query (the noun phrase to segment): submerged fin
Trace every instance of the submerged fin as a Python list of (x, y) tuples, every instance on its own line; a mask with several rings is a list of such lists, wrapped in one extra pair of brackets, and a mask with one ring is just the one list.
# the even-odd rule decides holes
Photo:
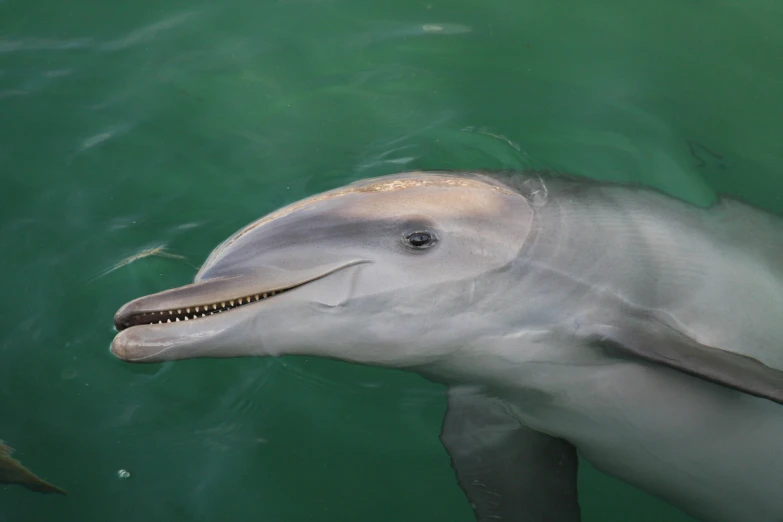
[(13, 449), (0, 440), (0, 484), (18, 484), (32, 491), (43, 493), (53, 493), (66, 494), (65, 491), (50, 483), (40, 478), (30, 471), (17, 460), (12, 457)]
[(684, 373), (755, 396), (768, 399), (783, 405), (783, 372), (768, 366), (754, 358), (701, 344), (680, 332), (654, 319), (645, 320), (633, 318), (623, 319), (623, 325), (595, 324), (580, 328), (579, 333), (586, 341), (613, 349), (624, 355), (635, 357), (670, 367)]
[(578, 459), (575, 448), (566, 441), (537, 432), (523, 426), (511, 415), (505, 402), (499, 399), (484, 396), (468, 388), (450, 388), (448, 395), (448, 407), (442, 429), (441, 440), (451, 457), (459, 484), (470, 501), (478, 521), (535, 522), (578, 522), (580, 518), (577, 489), (577, 471)]

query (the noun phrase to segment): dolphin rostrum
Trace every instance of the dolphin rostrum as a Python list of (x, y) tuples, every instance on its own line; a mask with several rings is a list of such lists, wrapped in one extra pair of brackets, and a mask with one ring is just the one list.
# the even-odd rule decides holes
[(0, 484), (18, 484), (32, 491), (43, 493), (53, 493), (66, 494), (66, 492), (58, 487), (42, 479), (29, 470), (11, 455), (14, 453), (12, 448), (0, 440)]
[(307, 355), (410, 370), (448, 385), (448, 408), (440, 437), (479, 520), (574, 522), (580, 518), (576, 484), (577, 452), (599, 469), (666, 500), (694, 516), (711, 522), (781, 522), (783, 513), (783, 221), (735, 200), (723, 199), (706, 210), (649, 189), (531, 173), (503, 177), (461, 172), (412, 172), (359, 182), (296, 202), (241, 229), (212, 252), (192, 284), (137, 299), (123, 306), (114, 317), (118, 333), (110, 348), (117, 357), (130, 362), (155, 362), (204, 357)]

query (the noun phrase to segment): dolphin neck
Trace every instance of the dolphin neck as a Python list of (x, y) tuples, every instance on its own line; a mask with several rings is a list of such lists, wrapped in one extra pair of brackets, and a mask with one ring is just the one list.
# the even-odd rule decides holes
[(522, 276), (539, 282), (555, 278), (558, 286), (584, 287), (585, 291), (615, 295), (643, 307), (667, 306), (681, 293), (669, 287), (674, 280), (678, 286), (700, 284), (704, 275), (693, 269), (693, 260), (712, 255), (712, 245), (701, 235), (702, 223), (697, 212), (705, 211), (650, 190), (610, 185), (561, 182), (549, 185), (547, 202), (536, 209), (535, 234), (516, 260)]

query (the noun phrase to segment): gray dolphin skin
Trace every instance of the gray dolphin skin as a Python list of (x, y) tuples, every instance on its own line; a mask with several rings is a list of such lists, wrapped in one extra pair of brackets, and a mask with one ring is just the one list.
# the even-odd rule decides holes
[(577, 453), (606, 474), (617, 477), (706, 521), (781, 522), (783, 515), (783, 221), (770, 214), (725, 197), (709, 208), (699, 208), (650, 189), (533, 173), (411, 172), (359, 182), (294, 203), (245, 227), (215, 249), (190, 285), (135, 299), (118, 310), (112, 352), (125, 362), (146, 363), (208, 357), (308, 355), (413, 371), (448, 386), (448, 407), (440, 437), (478, 520), (574, 522), (581, 519), (576, 488)]

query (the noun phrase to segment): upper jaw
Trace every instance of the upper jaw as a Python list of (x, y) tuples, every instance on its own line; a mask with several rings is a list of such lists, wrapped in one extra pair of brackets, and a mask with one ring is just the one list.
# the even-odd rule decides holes
[(370, 262), (366, 260), (358, 259), (311, 267), (305, 270), (289, 271), (272, 267), (259, 268), (248, 274), (211, 279), (172, 289), (135, 299), (125, 305), (115, 314), (114, 321), (116, 329), (121, 332), (130, 328), (157, 326), (164, 329), (173, 328), (169, 323), (181, 323), (187, 321), (198, 325), (203, 318), (222, 314), (236, 308), (267, 299), (349, 267)]
[(221, 313), (252, 302), (265, 299), (313, 280), (313, 277), (304, 277), (296, 283), (260, 284), (255, 277), (231, 277), (210, 280), (168, 290), (136, 299), (121, 307), (114, 317), (115, 328), (119, 331), (138, 325), (168, 323), (196, 319)]
[[(357, 259), (339, 263), (325, 264), (306, 270), (289, 271), (263, 268), (253, 274), (209, 280), (139, 298), (123, 306), (115, 317), (119, 332), (112, 341), (111, 352), (118, 358), (128, 362), (149, 363), (204, 357), (239, 357), (252, 355), (263, 349), (264, 340), (255, 333), (260, 329), (250, 326), (258, 321), (273, 321), (294, 302), (288, 297), (296, 294), (297, 288), (353, 266), (371, 262), (367, 260)], [(217, 312), (223, 302), (229, 306), (233, 298), (233, 309), (226, 308), (223, 312)], [(204, 304), (217, 305), (217, 309), (204, 311)], [(138, 323), (139, 317), (146, 321), (154, 316), (155, 322)], [(244, 297), (240, 306), (237, 296), (251, 296), (250, 302)], [(196, 306), (199, 306), (198, 318), (192, 319)], [(189, 314), (188, 321), (177, 314)], [(289, 295), (278, 296), (280, 289)], [(281, 303), (279, 307), (268, 302)], [(160, 324), (158, 317), (166, 319)], [(260, 307), (267, 311), (262, 315)], [(261, 297), (265, 292), (268, 298)]]

